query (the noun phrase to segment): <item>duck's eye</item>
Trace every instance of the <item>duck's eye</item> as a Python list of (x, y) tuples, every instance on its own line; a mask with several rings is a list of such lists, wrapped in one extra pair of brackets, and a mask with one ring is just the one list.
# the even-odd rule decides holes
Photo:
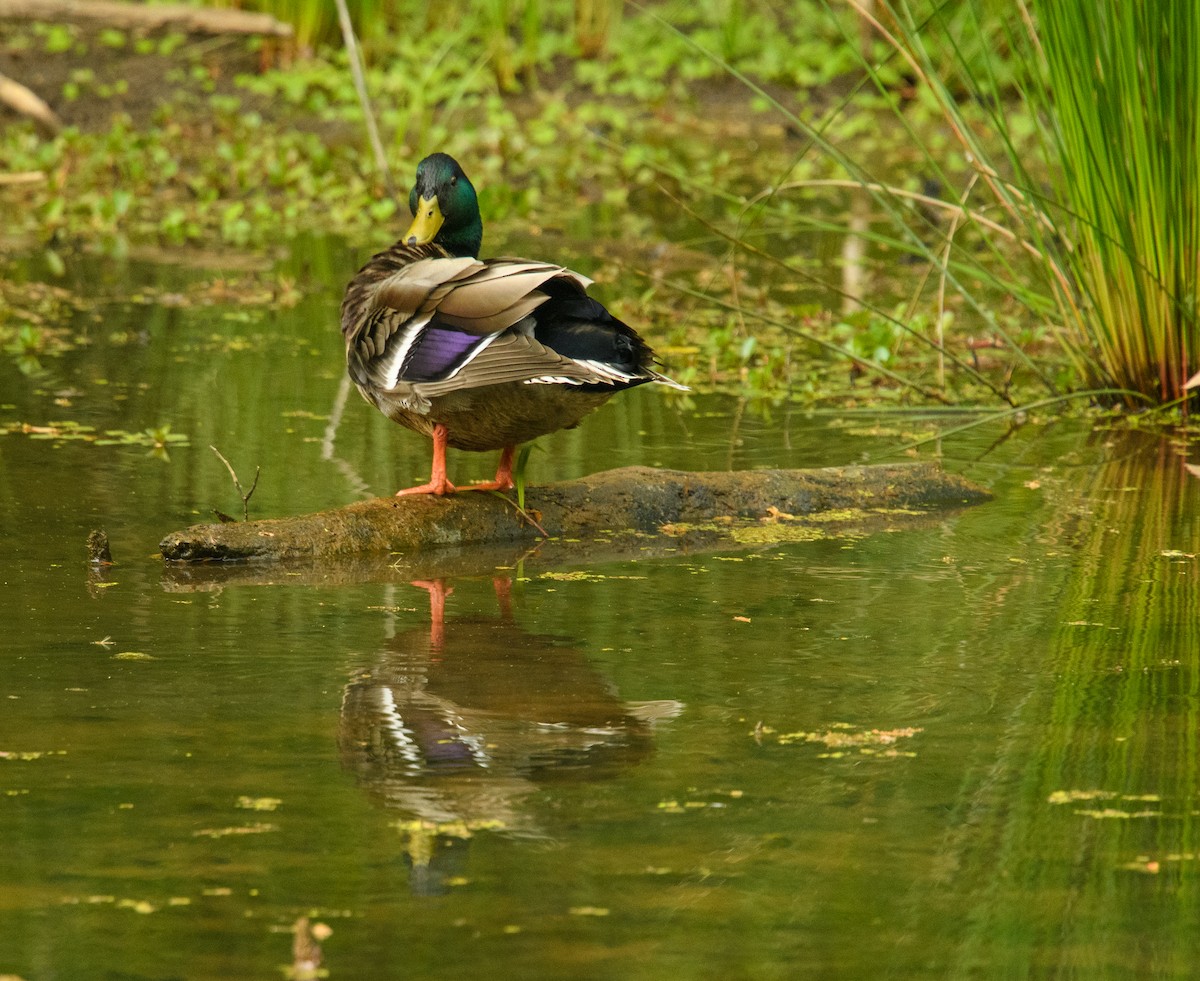
[(450, 182), (451, 186), (456, 186), (458, 179), (456, 175), (454, 175), (453, 177), (452, 175)]

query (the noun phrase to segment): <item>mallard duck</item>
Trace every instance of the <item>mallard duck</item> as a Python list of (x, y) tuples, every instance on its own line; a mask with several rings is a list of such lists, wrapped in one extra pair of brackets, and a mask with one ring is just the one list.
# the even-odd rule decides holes
[(650, 382), (687, 390), (656, 370), (654, 353), (638, 334), (586, 294), (590, 279), (556, 264), (516, 258), (478, 259), (483, 231), (476, 191), (457, 161), (442, 152), (421, 160), (408, 202), (414, 218), (404, 237), (363, 266), (348, 286), (340, 314), (349, 373), (363, 397), (391, 419), (433, 440), (433, 461), (430, 482), (396, 493), (444, 495), (456, 491), (446, 474), (446, 447), (476, 451), (502, 450), (494, 481), (465, 489), (506, 490), (513, 487), (512, 468), (515, 446), (548, 433), (573, 427), (617, 392)]

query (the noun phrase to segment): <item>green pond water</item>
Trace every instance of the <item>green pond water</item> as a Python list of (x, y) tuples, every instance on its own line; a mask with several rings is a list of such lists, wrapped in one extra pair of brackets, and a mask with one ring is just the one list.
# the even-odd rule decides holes
[[(990, 488), (994, 501), (887, 534), (554, 568), (513, 554), (446, 583), (444, 622), (431, 617), (431, 593), (381, 562), (255, 578), (242, 570), (191, 577), (168, 570), (155, 552), (163, 534), (242, 507), (214, 444), (248, 483), (262, 466), (250, 516), (298, 514), (393, 490), (427, 475), (428, 446), (352, 397), (340, 408), (341, 342), (335, 323), (341, 285), (358, 256), (314, 247), (261, 278), (266, 290), (286, 275), (306, 287), (298, 302), (273, 309), (243, 299), (245, 272), (220, 275), (139, 263), (72, 263), (64, 285), (99, 302), (72, 317), (83, 344), (35, 365), (10, 352), (0, 358), (0, 977), (43, 979), (256, 979), (287, 976), (298, 918), (323, 925), (324, 968), (332, 979), (1194, 978), (1200, 948), (1197, 725), (1200, 721), (1200, 482), (1186, 468), (1188, 449), (1154, 437), (1060, 425), (979, 428), (941, 444), (946, 466)], [(828, 415), (642, 390), (617, 398), (575, 431), (545, 439), (531, 461), (531, 479), (552, 481), (632, 462), (690, 469), (817, 466), (886, 459), (928, 420)], [(107, 530), (118, 565), (91, 573), (84, 542), (94, 527)], [(452, 478), (488, 477), (495, 458), (453, 453)], [(157, 450), (136, 433), (165, 425), (186, 439)]]

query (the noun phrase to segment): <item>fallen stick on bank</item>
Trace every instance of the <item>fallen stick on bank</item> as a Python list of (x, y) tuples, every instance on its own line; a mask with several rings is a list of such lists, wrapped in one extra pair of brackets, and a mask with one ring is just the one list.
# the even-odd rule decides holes
[(292, 26), (266, 14), (227, 8), (211, 8), (179, 3), (148, 4), (126, 2), (122, 0), (0, 0), (0, 20), (13, 19), (52, 22), (97, 23), (116, 28), (148, 30), (171, 27), (188, 32), (214, 34), (239, 33), (288, 38), (294, 34)]
[[(0, 102), (35, 121), (46, 133), (53, 135), (61, 131), (63, 123), (44, 100), (25, 85), (0, 73)], [(0, 175), (4, 183), (17, 183), (29, 181), (31, 174), (27, 172), (23, 174), (11, 175)], [(35, 179), (44, 179), (44, 175), (34, 171)]]

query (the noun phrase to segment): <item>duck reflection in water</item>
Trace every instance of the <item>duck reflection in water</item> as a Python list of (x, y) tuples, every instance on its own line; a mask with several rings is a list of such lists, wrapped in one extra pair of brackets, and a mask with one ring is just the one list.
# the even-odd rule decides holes
[(603, 779), (638, 763), (652, 752), (654, 725), (678, 715), (683, 706), (676, 701), (623, 702), (572, 640), (527, 632), (513, 618), (510, 599), (511, 579), (495, 579), (499, 614), (444, 619), (448, 588), (443, 580), (413, 583), (430, 592), (430, 627), (397, 634), (382, 650), (377, 664), (354, 678), (344, 691), (339, 730), (341, 759), (371, 795), (406, 815), (399, 824), (412, 866), (411, 887), (418, 893), (441, 893), (447, 878), (458, 874), (470, 836), (483, 828), (523, 837), (545, 837), (526, 799), (549, 781)]

